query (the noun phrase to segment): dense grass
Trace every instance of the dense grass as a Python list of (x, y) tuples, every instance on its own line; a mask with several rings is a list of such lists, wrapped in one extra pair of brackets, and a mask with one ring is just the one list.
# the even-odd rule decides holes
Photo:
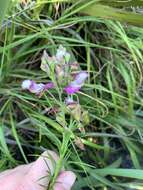
[[(143, 94), (142, 84), (143, 42), (142, 44), (143, 29), (107, 20), (100, 19), (90, 16), (75, 15), (76, 9), (73, 9), (73, 5), (44, 3), (40, 7), (30, 4), (26, 6), (22, 5), (18, 5), (12, 11), (14, 16), (4, 23), (1, 33), (1, 41), (0, 54), (1, 58), (0, 73), (0, 147), (1, 151), (0, 156), (0, 169), (3, 170), (14, 166), (20, 163), (26, 163), (36, 158), (32, 155), (39, 155), (44, 149), (51, 149), (56, 151), (60, 155), (60, 159), (57, 165), (56, 171), (51, 183), (53, 184), (56, 177), (61, 167), (64, 165), (66, 169), (74, 171), (77, 176), (77, 181), (73, 189), (141, 189), (143, 186), (143, 173), (142, 169), (143, 165), (142, 159), (143, 155), (143, 128), (143, 102), (142, 98)], [(66, 47), (68, 51), (72, 54), (72, 60), (76, 60), (80, 63), (82, 70), (88, 71), (89, 77), (83, 89), (75, 98), (78, 98), (83, 110), (88, 110), (89, 122), (84, 123), (79, 129), (79, 123), (73, 117), (65, 116), (63, 99), (59, 95), (59, 90), (54, 90), (50, 91), (53, 96), (47, 92), (40, 98), (32, 94), (21, 90), (21, 82), (25, 79), (33, 79), (39, 82), (45, 82), (50, 81), (48, 77), (40, 68), (41, 56), (45, 48), (52, 56), (60, 44)], [(61, 115), (50, 114), (48, 111), (56, 105), (63, 111)], [(65, 121), (67, 128), (62, 127)]]

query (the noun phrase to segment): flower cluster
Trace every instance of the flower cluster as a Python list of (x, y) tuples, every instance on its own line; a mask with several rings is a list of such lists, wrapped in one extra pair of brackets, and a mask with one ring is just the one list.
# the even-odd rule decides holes
[[(61, 89), (58, 93), (66, 94), (67, 97), (65, 98), (64, 102), (66, 107), (66, 111), (65, 112), (71, 115), (77, 122), (78, 127), (80, 131), (84, 132), (84, 125), (87, 125), (89, 122), (88, 111), (85, 111), (81, 106), (78, 101), (73, 100), (74, 96), (73, 95), (81, 90), (88, 76), (87, 72), (82, 71), (80, 68), (79, 64), (76, 62), (72, 62), (71, 60), (71, 56), (66, 50), (63, 46), (60, 45), (55, 55), (53, 56), (49, 56), (45, 49), (41, 58), (41, 70), (42, 70), (47, 73), (47, 76), (50, 80), (50, 82), (44, 84), (42, 83), (36, 83), (35, 81), (31, 80), (24, 80), (21, 85), (23, 90), (28, 90), (28, 91), (37, 95), (40, 96), (46, 91), (53, 88), (57, 88)], [(63, 114), (60, 109), (56, 108), (55, 115), (56, 115), (56, 119), (61, 125), (66, 126), (66, 122), (64, 117), (63, 119)], [(58, 105), (54, 105), (55, 107)]]
[(41, 83), (37, 84), (35, 81), (31, 80), (24, 80), (22, 83), (22, 89), (27, 90), (28, 90), (32, 93), (34, 93), (37, 95), (39, 95), (44, 92), (50, 89), (50, 88), (54, 88), (54, 84), (55, 82), (60, 85), (60, 86), (65, 85), (63, 88), (65, 92), (68, 95), (72, 95), (79, 91), (84, 84), (85, 81), (88, 76), (88, 75), (86, 72), (80, 71), (80, 69), (79, 65), (75, 62), (70, 62), (70, 55), (63, 46), (60, 45), (58, 49), (57, 50), (56, 55), (52, 56), (52, 57), (48, 55), (48, 53), (44, 50), (41, 60), (41, 69), (45, 72), (46, 72), (51, 81), (53, 81), (46, 84)]

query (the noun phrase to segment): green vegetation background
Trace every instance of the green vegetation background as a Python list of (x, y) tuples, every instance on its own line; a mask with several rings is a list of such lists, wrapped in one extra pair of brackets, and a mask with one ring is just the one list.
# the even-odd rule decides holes
[[(26, 163), (34, 159), (32, 155), (40, 154), (44, 149), (51, 149), (56, 151), (60, 156), (60, 161), (58, 164), (57, 171), (63, 164), (66, 168), (75, 172), (77, 176), (77, 180), (73, 189), (77, 190), (82, 189), (143, 189), (143, 114), (143, 69), (143, 28), (142, 1), (100, 1), (86, 1), (66, 2), (38, 0), (34, 4), (32, 1), (20, 3), (15, 2), (11, 3), (5, 19), (2, 23), (0, 38), (0, 149), (0, 169), (1, 171), (21, 163)], [(36, 79), (37, 82), (47, 82), (47, 75), (39, 69), (41, 56), (44, 49), (47, 49), (49, 53), (53, 54), (56, 50), (60, 43), (66, 47), (68, 51), (72, 53), (73, 59), (78, 61), (83, 69), (89, 71), (89, 78), (83, 90), (79, 95), (80, 102), (83, 108), (89, 112), (90, 118), (90, 123), (84, 127), (86, 133), (82, 133), (76, 127), (74, 121), (70, 122), (68, 118), (66, 119), (69, 124), (69, 131), (65, 131), (55, 117), (48, 115), (46, 110), (49, 109), (55, 100), (46, 94), (40, 98), (21, 90), (21, 82), (25, 79)], [(4, 9), (0, 11), (1, 21), (4, 18), (5, 8), (7, 8), (6, 1), (0, 1), (0, 3), (5, 2), (3, 5)], [(75, 143), (77, 137), (84, 146), (86, 150), (81, 150)]]

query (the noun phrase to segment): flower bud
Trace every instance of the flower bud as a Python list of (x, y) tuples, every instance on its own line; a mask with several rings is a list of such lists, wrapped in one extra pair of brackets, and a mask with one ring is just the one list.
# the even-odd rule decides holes
[(88, 111), (83, 111), (81, 118), (81, 120), (84, 125), (88, 125), (90, 122), (89, 115)]
[(64, 64), (65, 62), (68, 63), (70, 59), (70, 54), (66, 51), (66, 47), (65, 49), (61, 44), (57, 50), (56, 57), (56, 58), (59, 63), (57, 64)]
[(85, 134), (85, 130), (84, 125), (80, 122), (79, 122), (77, 127), (81, 133)]
[(82, 142), (81, 138), (80, 137), (76, 137), (74, 143), (75, 141), (76, 146), (82, 150), (85, 150), (85, 147), (83, 143)]
[(63, 82), (62, 81), (64, 77), (65, 74), (64, 69), (62, 65), (56, 65), (55, 69), (56, 75), (57, 80), (59, 84)]
[(55, 70), (55, 66), (57, 63), (56, 57), (54, 56), (50, 57), (45, 50), (44, 50), (41, 60), (41, 67), (40, 65), (41, 70), (42, 70), (47, 73), (49, 77), (53, 74)]
[(41, 60), (41, 67), (40, 65), (41, 70), (42, 70), (48, 74), (49, 75), (50, 74), (50, 70), (48, 62), (49, 58), (49, 57), (46, 51), (44, 50)]
[(79, 70), (80, 68), (78, 63), (76, 62), (74, 62), (70, 64), (70, 66), (71, 72), (75, 72)]
[(61, 112), (57, 114), (56, 117), (56, 121), (61, 125), (64, 127), (66, 127), (67, 124), (64, 117), (63, 118), (63, 114)]
[(71, 110), (71, 112), (72, 116), (76, 119), (74, 120), (80, 121), (81, 119), (81, 106), (78, 104), (77, 104), (74, 109)]

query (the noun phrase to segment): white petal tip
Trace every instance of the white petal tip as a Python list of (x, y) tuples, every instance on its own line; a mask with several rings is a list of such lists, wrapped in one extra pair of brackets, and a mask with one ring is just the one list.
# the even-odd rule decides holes
[(31, 80), (24, 80), (21, 85), (22, 89), (29, 89), (31, 85)]

